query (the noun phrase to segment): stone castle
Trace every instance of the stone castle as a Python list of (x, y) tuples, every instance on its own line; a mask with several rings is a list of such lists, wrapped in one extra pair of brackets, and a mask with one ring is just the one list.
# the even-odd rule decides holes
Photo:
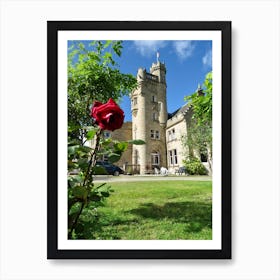
[[(146, 144), (142, 145), (130, 145), (127, 150), (122, 156), (121, 160), (115, 164), (132, 173), (147, 174), (153, 174), (156, 169), (163, 167), (167, 168), (170, 173), (175, 173), (177, 169), (183, 165), (183, 161), (189, 152), (183, 146), (181, 140), (183, 136), (187, 137), (188, 125), (191, 115), (191, 111), (188, 105), (185, 105), (169, 115), (167, 111), (166, 90), (166, 68), (164, 63), (158, 61), (152, 64), (149, 72), (142, 68), (138, 68), (137, 79), (138, 86), (130, 95), (131, 102), (132, 122), (128, 122), (124, 123), (122, 128), (111, 133), (110, 137), (120, 140), (139, 139), (144, 140)], [(200, 93), (203, 90), (199, 89)]]

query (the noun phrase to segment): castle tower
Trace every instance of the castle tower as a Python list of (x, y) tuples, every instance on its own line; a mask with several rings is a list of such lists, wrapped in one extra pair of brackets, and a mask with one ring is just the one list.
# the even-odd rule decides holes
[(167, 167), (166, 152), (166, 140), (165, 131), (167, 119), (166, 88), (166, 69), (164, 64), (157, 60), (157, 63), (153, 63), (149, 74), (145, 69), (139, 68), (138, 70), (137, 77), (138, 87), (130, 94), (132, 114), (132, 138), (144, 140), (147, 144), (143, 145), (133, 145), (132, 163), (135, 165), (140, 165), (140, 175), (154, 171), (154, 168)]

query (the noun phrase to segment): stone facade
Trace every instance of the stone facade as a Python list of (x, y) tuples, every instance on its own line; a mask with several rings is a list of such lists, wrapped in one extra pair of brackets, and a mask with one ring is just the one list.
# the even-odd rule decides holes
[(170, 115), (167, 121), (166, 132), (166, 149), (168, 161), (168, 169), (170, 173), (174, 173), (179, 167), (183, 166), (183, 161), (186, 157), (188, 152), (182, 144), (182, 137), (187, 137), (188, 122), (190, 118), (190, 114), (189, 106), (185, 105), (174, 113)]
[(140, 68), (138, 71), (137, 76), (138, 87), (130, 95), (131, 100), (132, 118), (132, 135), (133, 139), (140, 139), (145, 141), (146, 145), (133, 145), (132, 152), (132, 164), (135, 165), (140, 164), (140, 174), (150, 173), (153, 172), (154, 168), (167, 167), (166, 150), (166, 142), (165, 133), (167, 118), (166, 93), (166, 82), (165, 78), (166, 72), (165, 64), (158, 62), (153, 64), (150, 69), (150, 73), (147, 73), (145, 69)]
[(149, 73), (143, 68), (138, 68), (137, 77), (138, 87), (130, 94), (132, 118), (132, 122), (124, 123), (122, 128), (112, 133), (112, 137), (119, 140), (140, 139), (145, 141), (146, 145), (132, 145), (123, 155), (120, 161), (116, 164), (126, 170), (127, 165), (137, 169), (137, 173), (144, 174), (154, 174), (155, 168), (159, 169), (163, 167), (167, 168), (170, 173), (175, 173), (176, 169), (184, 165), (183, 161), (187, 156), (189, 152), (182, 144), (181, 140), (183, 136), (187, 137), (188, 130), (188, 126), (191, 116), (191, 111), (188, 105), (183, 106), (171, 114), (167, 114), (166, 87), (166, 68), (164, 64), (158, 61), (157, 63), (153, 63)]

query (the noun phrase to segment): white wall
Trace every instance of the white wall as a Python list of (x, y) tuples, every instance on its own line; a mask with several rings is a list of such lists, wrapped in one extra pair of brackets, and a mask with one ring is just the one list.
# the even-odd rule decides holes
[[(182, 144), (182, 136), (186, 135), (187, 127), (186, 122), (183, 117), (182, 114), (178, 114), (177, 116), (173, 116), (173, 118), (168, 120), (168, 128), (166, 129), (167, 155), (168, 170), (169, 172), (174, 174), (176, 169), (184, 165), (182, 161), (186, 159), (186, 149)], [(177, 153), (177, 164), (174, 163), (174, 159), (172, 165), (168, 165), (170, 164), (170, 158), (169, 151), (176, 149)], [(171, 141), (169, 139), (169, 132), (173, 129), (175, 129), (175, 139)], [(179, 123), (178, 120), (182, 120)], [(173, 126), (170, 125), (172, 124)]]
[[(1, 146), (0, 241), (1, 279), (70, 279), (162, 279), (280, 279), (279, 263), (279, 204), (279, 144), (279, 33), (279, 18), (280, 4), (278, 0), (212, 1), (179, 1), (150, 0), (136, 1), (14, 1), (2, 0), (0, 18), (1, 66), (1, 111)], [(219, 261), (203, 260), (159, 261), (120, 261), (72, 260), (50, 261), (46, 260), (46, 65), (46, 20), (224, 20), (231, 20), (233, 28), (232, 40), (233, 54), (232, 97), (233, 117), (232, 127), (233, 157), (232, 183), (233, 213), (233, 260)]]

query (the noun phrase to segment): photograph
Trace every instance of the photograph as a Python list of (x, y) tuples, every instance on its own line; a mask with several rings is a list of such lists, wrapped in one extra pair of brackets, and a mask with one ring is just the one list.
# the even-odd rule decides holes
[[(72, 258), (78, 257), (97, 258), (96, 250), (101, 251), (104, 258), (123, 258), (129, 256), (133, 258), (230, 258), (230, 184), (224, 185), (230, 178), (230, 158), (222, 164), (222, 156), (230, 151), (230, 130), (222, 131), (222, 127), (231, 117), (222, 115), (222, 97), (230, 102), (230, 73), (223, 68), (223, 55), (230, 62), (230, 48), (222, 52), (222, 41), (221, 30), (212, 30), (213, 23), (178, 23), (164, 32), (155, 31), (154, 28), (165, 29), (164, 23), (109, 23), (82, 22), (89, 27), (85, 30), (76, 22), (49, 22), (48, 52), (49, 67), (48, 85), (58, 93), (48, 96), (48, 109), (57, 107), (57, 115), (49, 117), (57, 123), (57, 133), (49, 118), (49, 141), (58, 146), (50, 155), (58, 164), (48, 166), (58, 174), (50, 180), (57, 179), (56, 189), (58, 196), (53, 200), (54, 184), (49, 184), (49, 216), (55, 219), (48, 219), (49, 256)], [(226, 93), (221, 84), (224, 78), (229, 79)], [(222, 149), (222, 141), (228, 141), (227, 151)], [(227, 224), (223, 224), (222, 214), (228, 218)], [(230, 30), (231, 23), (221, 23)], [(227, 211), (223, 213), (225, 200), (227, 200)], [(77, 31), (67, 29), (76, 24)], [(204, 26), (206, 30), (196, 31), (200, 26)], [(57, 32), (62, 25), (67, 30)], [(123, 25), (135, 30), (124, 30)], [(56, 67), (58, 71), (50, 71), (52, 66)], [(55, 34), (57, 42), (50, 40)], [(113, 30), (108, 32), (108, 24)], [(227, 240), (223, 235), (227, 230)], [(151, 31), (142, 31), (148, 27)], [(227, 173), (221, 171), (223, 166)], [(215, 29), (220, 26), (216, 22)], [(165, 251), (168, 255), (161, 255)]]
[(212, 182), (211, 178), (212, 156), (212, 54), (211, 41), (92, 41), (69, 41), (68, 85), (68, 148), (69, 222), (68, 226), (70, 239), (194, 239), (212, 239)]

